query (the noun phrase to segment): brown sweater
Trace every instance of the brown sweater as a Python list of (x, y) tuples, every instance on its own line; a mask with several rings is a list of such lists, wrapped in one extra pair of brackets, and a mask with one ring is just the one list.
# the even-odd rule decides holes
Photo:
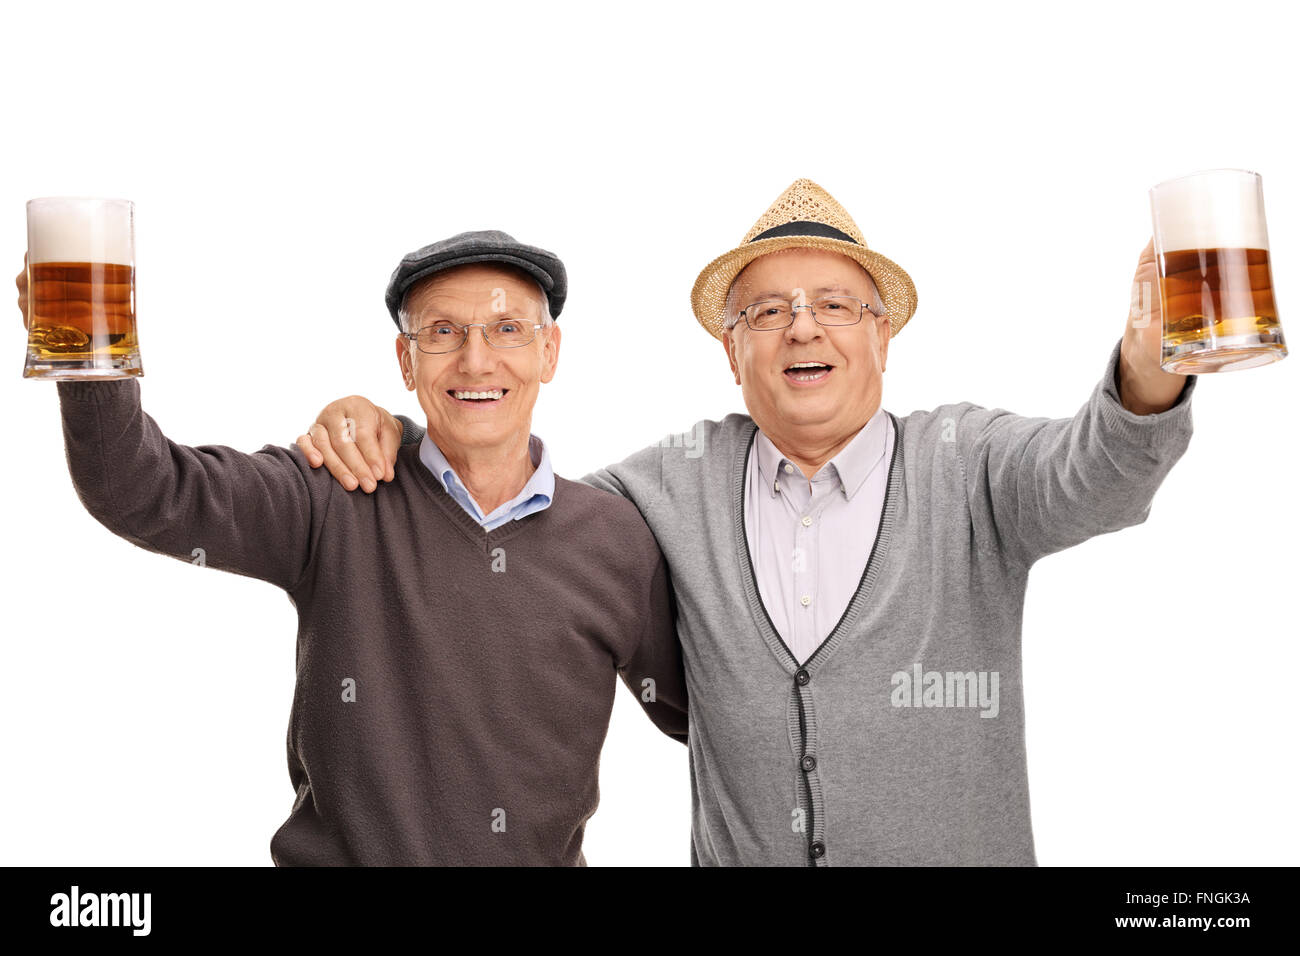
[(487, 533), (448, 495), (418, 458), (418, 443), (401, 448), (393, 480), (369, 495), (347, 493), (325, 469), (311, 469), (298, 448), (267, 445), (251, 455), (220, 445), (189, 447), (172, 443), (141, 408), (138, 379), (58, 383), (68, 464), (77, 493), (91, 515), (116, 534), (150, 551), (271, 582), (285, 590), (298, 612), (297, 677), (287, 739), (290, 778), (296, 794), (289, 817), (270, 842), (276, 865), (586, 864), (580, 848), (585, 824), (598, 804), (598, 759), (612, 707), (617, 671), (661, 731), (686, 742), (686, 694), (667, 568), (654, 539), (631, 501), (557, 476), (552, 505)]

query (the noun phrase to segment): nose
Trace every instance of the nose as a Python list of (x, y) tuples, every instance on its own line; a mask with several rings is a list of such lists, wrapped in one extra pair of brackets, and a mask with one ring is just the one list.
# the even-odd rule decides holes
[(496, 352), (485, 339), (484, 330), (480, 325), (469, 329), (466, 343), (459, 350), (459, 363), (461, 371), (470, 374), (490, 371), (495, 367), (497, 360)]
[(797, 308), (794, 312), (792, 324), (786, 329), (786, 335), (787, 341), (796, 342), (807, 342), (823, 336), (822, 326), (816, 322), (810, 307), (805, 306)]

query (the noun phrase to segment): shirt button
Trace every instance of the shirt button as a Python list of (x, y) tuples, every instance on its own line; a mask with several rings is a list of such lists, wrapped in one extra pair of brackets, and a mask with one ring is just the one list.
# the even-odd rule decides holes
[(810, 682), (811, 676), (806, 668), (800, 667), (795, 674), (796, 683), (801, 686), (807, 685)]
[(804, 516), (801, 520), (802, 525), (806, 527), (810, 526), (812, 524), (812, 520), (811, 516)]
[(812, 601), (811, 596), (805, 594), (801, 597), (800, 602), (805, 607), (810, 605)]
[(812, 843), (809, 849), (810, 856), (814, 859), (818, 859), (824, 856), (826, 851), (824, 844), (819, 841)]
[(815, 757), (809, 754), (803, 757), (800, 764), (801, 768), (804, 772), (811, 772), (816, 766), (816, 762)]
[(783, 467), (784, 471), (788, 474), (792, 474), (795, 470), (793, 465), (787, 462)]

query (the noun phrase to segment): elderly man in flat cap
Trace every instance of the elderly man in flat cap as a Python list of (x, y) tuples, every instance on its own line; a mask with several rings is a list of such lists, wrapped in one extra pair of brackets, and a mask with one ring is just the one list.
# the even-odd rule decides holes
[[(141, 406), (139, 380), (58, 382), (69, 467), (79, 496), (96, 520), (138, 546), (189, 562), (200, 547), (211, 567), (268, 581), (285, 590), (298, 612), (297, 679), (287, 741), (289, 772), (296, 793), (291, 813), (270, 842), (276, 865), (583, 864), (583, 827), (598, 805), (598, 763), (619, 674), (660, 729), (685, 744), (687, 700), (665, 561), (635, 506), (622, 498), (554, 475), (545, 447), (529, 430), (534, 403), (557, 366), (566, 277), (558, 257), (499, 232), (479, 232), (434, 243), (403, 258), (387, 289), (401, 371), (426, 414), (422, 440), (403, 447), (383, 496), (350, 495), (296, 449), (268, 445), (251, 455), (223, 446), (186, 447), (171, 442)], [(25, 276), (19, 276), (20, 304), (26, 317)]]
[[(699, 422), (685, 436), (657, 443), (582, 480), (630, 498), (645, 516), (671, 566), (691, 705), (689, 743), (694, 793), (692, 861), (699, 864), (912, 865), (1036, 865), (1026, 768), (1020, 642), (1028, 569), (1039, 559), (1092, 537), (1144, 522), (1158, 486), (1189, 444), (1194, 378), (1161, 371), (1159, 298), (1127, 324), (1087, 402), (1072, 419), (1029, 418), (963, 401), (899, 417), (882, 408), (882, 380), (890, 344), (917, 308), (915, 288), (902, 268), (870, 248), (845, 209), (816, 184), (801, 179), (784, 192), (735, 248), (705, 266), (691, 293), (693, 311), (704, 328), (721, 341), (749, 414)], [(406, 424), (381, 413), (379, 429), (347, 448), (354, 471), (384, 458), (379, 436), (391, 442)], [(1156, 279), (1151, 245), (1140, 256), (1135, 285)], [(312, 461), (322, 460), (308, 439), (299, 439)], [(348, 415), (368, 406), (342, 402)]]

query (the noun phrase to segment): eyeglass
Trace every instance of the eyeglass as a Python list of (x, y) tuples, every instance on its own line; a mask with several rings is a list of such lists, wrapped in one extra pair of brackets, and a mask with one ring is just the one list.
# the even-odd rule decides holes
[(543, 325), (515, 319), (503, 319), (492, 323), (477, 323), (461, 325), (448, 321), (439, 321), (422, 327), (416, 332), (404, 332), (400, 334), (414, 341), (422, 352), (435, 354), (456, 351), (466, 343), (470, 328), (479, 327), (486, 342), (493, 348), (504, 349), (521, 347), (530, 343)]
[(877, 316), (885, 314), (875, 310), (856, 297), (846, 296), (832, 296), (818, 299), (809, 304), (795, 305), (789, 300), (779, 299), (767, 299), (754, 303), (742, 310), (740, 314), (750, 329), (758, 331), (771, 331), (784, 329), (792, 325), (796, 314), (801, 309), (807, 308), (818, 324), (831, 327), (852, 325), (860, 322), (864, 311)]

